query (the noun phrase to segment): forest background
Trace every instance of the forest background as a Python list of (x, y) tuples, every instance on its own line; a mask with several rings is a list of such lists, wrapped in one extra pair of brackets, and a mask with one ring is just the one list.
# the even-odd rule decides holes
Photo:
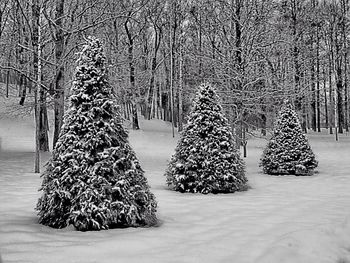
[[(349, 132), (349, 42), (350, 23), (349, 0), (179, 0), (25, 0), (2, 0), (0, 4), (0, 95), (7, 101), (4, 112), (5, 116), (35, 114), (36, 130), (36, 152), (49, 150), (48, 130), (52, 119), (53, 135), (52, 146), (57, 141), (76, 65), (77, 54), (87, 35), (94, 35), (104, 42), (108, 62), (109, 80), (114, 89), (125, 118), (133, 129), (139, 129), (140, 114), (146, 119), (158, 118), (172, 123), (173, 129), (181, 131), (194, 94), (198, 85), (205, 81), (214, 84), (222, 100), (225, 111), (245, 155), (248, 135), (253, 131), (264, 136), (273, 123), (277, 110), (285, 97), (293, 101), (301, 120), (304, 132), (311, 130), (320, 132), (325, 127), (338, 138), (338, 133)], [(37, 157), (35, 171), (39, 170), (39, 161)]]

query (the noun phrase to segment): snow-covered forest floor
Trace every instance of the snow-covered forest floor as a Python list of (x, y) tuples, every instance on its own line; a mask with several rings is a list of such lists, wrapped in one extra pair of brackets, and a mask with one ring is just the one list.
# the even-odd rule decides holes
[[(154, 120), (141, 122), (142, 130), (130, 132), (130, 139), (145, 172), (159, 205), (157, 214), (160, 221), (159, 227), (117, 229), (95, 232), (80, 232), (70, 228), (58, 230), (38, 224), (34, 208), (40, 193), (37, 191), (41, 183), (39, 175), (33, 173), (33, 148), (34, 128), (30, 121), (26, 120), (21, 121), (0, 119), (0, 252), (5, 263), (16, 262), (30, 263), (71, 262), (91, 263), (116, 262), (195, 262), (278, 263), (282, 262), (299, 263), (345, 263), (350, 261), (350, 136), (342, 135), (339, 142), (334, 142), (334, 137), (326, 134), (308, 134), (310, 141), (319, 162), (318, 173), (311, 177), (277, 176), (263, 175), (258, 165), (259, 159), (266, 141), (262, 139), (251, 139), (248, 143), (248, 156), (245, 160), (247, 165), (246, 172), (251, 189), (246, 192), (219, 195), (183, 194), (168, 190), (165, 184), (164, 172), (168, 161), (174, 150), (178, 137), (172, 138), (170, 126), (160, 121)], [(43, 164), (49, 157), (48, 153), (42, 159)]]

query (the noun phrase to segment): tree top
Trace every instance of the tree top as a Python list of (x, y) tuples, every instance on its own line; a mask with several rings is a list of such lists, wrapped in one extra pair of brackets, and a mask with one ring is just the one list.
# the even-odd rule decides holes
[(103, 69), (106, 58), (104, 54), (102, 42), (97, 38), (93, 36), (89, 36), (86, 38), (86, 42), (83, 46), (82, 50), (79, 54), (78, 64), (83, 65), (91, 66), (101, 68)]

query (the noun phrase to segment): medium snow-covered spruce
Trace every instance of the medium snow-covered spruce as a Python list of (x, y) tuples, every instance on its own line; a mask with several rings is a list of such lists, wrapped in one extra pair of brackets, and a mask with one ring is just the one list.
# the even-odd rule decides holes
[(302, 129), (297, 114), (293, 108), (292, 104), (287, 100), (285, 100), (276, 120), (273, 134), (264, 151), (261, 160), (260, 166), (263, 166), (263, 173), (274, 175), (285, 175), (289, 174), (294, 175), (312, 175), (315, 168), (317, 167), (318, 163), (315, 159), (315, 156), (310, 146), (307, 138), (305, 134), (303, 134)]
[(106, 229), (116, 227), (155, 225), (156, 221), (156, 202), (154, 196), (150, 191), (144, 173), (134, 152), (128, 142), (128, 136), (122, 125), (122, 121), (119, 109), (115, 102), (115, 98), (111, 87), (108, 82), (104, 55), (101, 43), (97, 38), (89, 37), (80, 54), (73, 84), (69, 110), (65, 114), (61, 133), (52, 155), (43, 174), (42, 195), (38, 202), (37, 207), (40, 223), (56, 228), (61, 228), (71, 225), (81, 231)]
[(167, 178), (167, 184), (171, 189), (182, 192), (206, 193), (228, 193), (238, 191), (242, 191), (247, 189), (247, 180), (244, 173), (244, 163), (235, 147), (235, 140), (227, 120), (224, 116), (215, 89), (208, 84), (201, 84), (195, 98), (193, 107), (189, 115), (187, 124), (184, 128), (174, 154), (171, 159), (167, 170), (165, 174)]

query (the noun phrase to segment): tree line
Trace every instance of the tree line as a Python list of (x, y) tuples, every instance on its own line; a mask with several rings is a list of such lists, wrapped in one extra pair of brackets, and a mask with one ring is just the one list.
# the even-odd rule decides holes
[(338, 134), (349, 130), (348, 48), (349, 44), (349, 0), (343, 0), (136, 0), (71, 0), (2, 0), (0, 4), (0, 69), (1, 95), (7, 97), (18, 96), (18, 104), (35, 109), (37, 132), (37, 150), (48, 151), (48, 109), (53, 109), (54, 131), (54, 144), (61, 128), (66, 99), (68, 95), (78, 50), (86, 36), (93, 35), (101, 39), (105, 46), (110, 82), (113, 86), (125, 118), (129, 120), (135, 130), (139, 128), (139, 113), (147, 119), (157, 118), (172, 122), (174, 128), (181, 130), (196, 86), (206, 81), (215, 85), (223, 102), (225, 112), (241, 144), (246, 145), (247, 132), (253, 129), (260, 129), (263, 136), (274, 121), (276, 109), (286, 97), (295, 103), (305, 133), (309, 129), (316, 131), (326, 128), (332, 133)]

